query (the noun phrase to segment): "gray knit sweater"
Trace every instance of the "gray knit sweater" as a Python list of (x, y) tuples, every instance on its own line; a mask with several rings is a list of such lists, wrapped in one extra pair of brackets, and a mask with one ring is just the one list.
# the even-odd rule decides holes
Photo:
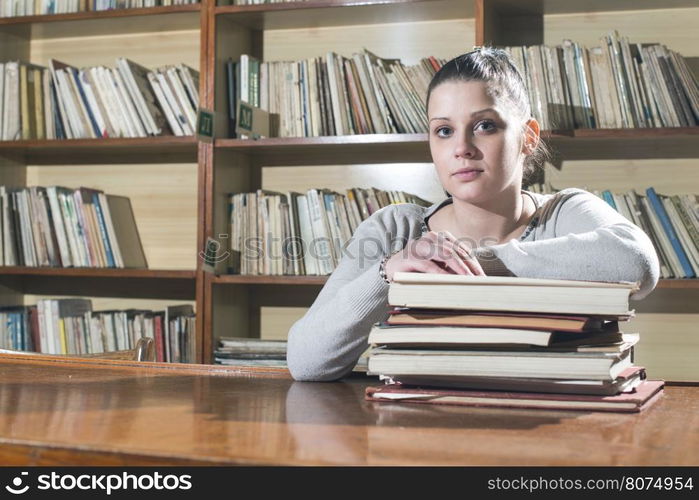
[[(428, 229), (426, 220), (442, 206), (452, 202), (451, 197), (429, 207), (407, 204), (392, 205), (379, 210), (361, 223), (346, 246), (339, 264), (306, 314), (291, 327), (288, 338), (287, 364), (295, 380), (322, 381), (336, 380), (348, 374), (367, 347), (367, 338), (372, 325), (388, 318), (388, 286), (379, 275), (379, 264), (383, 256), (403, 248), (408, 240), (418, 238)], [(537, 209), (529, 225), (520, 237), (498, 245), (475, 249), (486, 275), (511, 275), (523, 277), (604, 281), (639, 281), (641, 289), (631, 298), (641, 299), (651, 292), (657, 283), (659, 272), (658, 258), (648, 236), (598, 197), (584, 190), (572, 188), (563, 190), (554, 195), (544, 195), (523, 191), (535, 201)]]

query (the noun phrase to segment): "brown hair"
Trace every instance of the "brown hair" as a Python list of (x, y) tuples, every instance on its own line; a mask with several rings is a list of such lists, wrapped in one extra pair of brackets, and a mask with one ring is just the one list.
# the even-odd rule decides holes
[[(427, 109), (432, 91), (441, 84), (450, 81), (481, 81), (487, 84), (489, 95), (496, 99), (506, 99), (526, 123), (532, 116), (528, 92), (524, 80), (507, 52), (501, 49), (490, 47), (482, 47), (456, 57), (444, 64), (436, 73), (428, 86), (426, 104)], [(544, 161), (549, 157), (549, 151), (545, 144), (540, 140), (535, 150), (526, 157), (524, 164), (523, 183), (527, 182), (543, 168)]]

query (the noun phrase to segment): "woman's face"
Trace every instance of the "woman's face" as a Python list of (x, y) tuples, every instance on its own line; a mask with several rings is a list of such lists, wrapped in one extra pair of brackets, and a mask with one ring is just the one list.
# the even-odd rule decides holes
[(429, 140), (432, 158), (442, 185), (454, 198), (476, 204), (485, 204), (499, 193), (514, 185), (518, 192), (521, 187), (524, 156), (522, 150), (522, 122), (501, 101), (488, 95), (486, 83), (475, 81), (448, 81), (437, 86), (431, 93), (428, 106)]

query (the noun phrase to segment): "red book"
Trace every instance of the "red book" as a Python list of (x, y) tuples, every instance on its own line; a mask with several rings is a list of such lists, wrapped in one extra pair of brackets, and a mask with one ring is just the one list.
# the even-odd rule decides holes
[(155, 349), (156, 361), (161, 362), (165, 361), (164, 355), (163, 332), (162, 324), (163, 324), (163, 314), (156, 314), (154, 317), (154, 323)]
[(647, 381), (642, 383), (632, 391), (610, 396), (532, 393), (518, 392), (430, 389), (413, 387), (396, 384), (390, 384), (380, 387), (366, 387), (365, 398), (370, 401), (399, 403), (438, 404), (457, 406), (496, 407), (588, 411), (629, 412), (639, 412), (649, 407), (659, 399), (663, 392), (664, 381), (659, 380)]

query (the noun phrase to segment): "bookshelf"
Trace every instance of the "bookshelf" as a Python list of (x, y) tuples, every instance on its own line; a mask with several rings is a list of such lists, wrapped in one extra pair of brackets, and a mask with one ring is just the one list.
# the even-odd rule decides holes
[[(217, 137), (211, 148), (207, 174), (206, 235), (227, 235), (226, 194), (263, 188), (282, 191), (326, 187), (333, 189), (368, 185), (409, 191), (435, 202), (442, 195), (431, 168), (428, 144), (424, 134), (376, 135), (302, 138), (275, 138), (252, 141), (225, 138), (225, 59), (246, 53), (266, 61), (294, 60), (321, 55), (331, 50), (347, 56), (365, 47), (384, 57), (412, 62), (423, 56), (451, 57), (487, 42), (498, 45), (557, 44), (567, 37), (591, 47), (608, 31), (615, 28), (635, 41), (662, 42), (687, 57), (695, 72), (699, 69), (694, 27), (699, 20), (699, 10), (692, 1), (657, 2), (653, 1), (604, 2), (599, 0), (550, 2), (501, 0), (352, 2), (328, 0), (288, 4), (236, 6), (210, 4), (209, 69), (209, 104), (218, 111)], [(668, 194), (699, 191), (698, 167), (699, 147), (697, 128), (663, 129), (577, 130), (546, 131), (545, 136), (555, 153), (553, 169), (545, 174), (565, 187), (613, 178), (612, 189), (644, 188), (651, 185)], [(327, 279), (318, 277), (205, 275), (204, 352), (209, 356), (219, 336), (234, 335), (283, 339), (290, 325), (305, 312)], [(681, 351), (688, 346), (696, 350), (699, 339), (692, 335), (698, 315), (699, 280), (662, 280), (653, 295), (638, 305), (634, 329), (656, 332), (638, 356), (656, 375), (681, 380), (699, 380), (699, 373)], [(674, 330), (666, 346), (661, 338), (665, 321)], [(666, 179), (658, 170), (658, 162), (671, 164)]]
[[(264, 188), (283, 191), (325, 187), (339, 189), (354, 186), (400, 189), (436, 202), (442, 193), (431, 163), (425, 134), (396, 134), (301, 138), (275, 138), (253, 141), (226, 138), (226, 95), (224, 61), (246, 53), (267, 61), (294, 60), (335, 52), (348, 55), (365, 47), (381, 56), (412, 62), (423, 56), (452, 57), (487, 42), (497, 45), (556, 44), (567, 37), (591, 47), (612, 28), (638, 41), (663, 43), (687, 57), (695, 73), (699, 75), (699, 56), (695, 32), (699, 11), (694, 0), (547, 1), (529, 0), (328, 0), (237, 6), (227, 1), (202, 0), (199, 5), (0, 19), (0, 59), (23, 58), (42, 65), (51, 56), (75, 65), (112, 64), (117, 56), (130, 57), (148, 68), (182, 61), (199, 70), (201, 107), (216, 110), (215, 139), (211, 144), (191, 137), (0, 142), (0, 180), (4, 183), (51, 185), (78, 182), (132, 197), (150, 268), (146, 274), (89, 270), (8, 270), (2, 273), (0, 297), (22, 302), (53, 289), (96, 297), (106, 285), (115, 289), (113, 301), (170, 299), (191, 300), (197, 311), (197, 351), (200, 361), (210, 362), (218, 338), (227, 335), (283, 339), (290, 325), (308, 308), (326, 280), (325, 276), (216, 276), (202, 272), (197, 255), (207, 238), (228, 234), (227, 194)], [(546, 175), (559, 188), (575, 185), (619, 189), (654, 187), (661, 193), (699, 193), (699, 130), (695, 128), (549, 131), (543, 134), (557, 155)], [(645, 336), (651, 349), (639, 350), (639, 357), (656, 376), (680, 380), (699, 380), (699, 371), (687, 356), (696, 356), (699, 343), (696, 333), (699, 280), (662, 280), (653, 295), (638, 305), (634, 328), (655, 333)]]
[[(199, 157), (199, 143), (195, 137), (162, 136), (144, 138), (0, 141), (0, 184), (13, 186), (58, 185), (74, 188), (86, 186), (129, 197), (148, 263), (148, 269), (0, 267), (0, 297), (3, 305), (31, 305), (44, 298), (86, 297), (92, 300), (94, 310), (135, 308), (163, 310), (169, 305), (190, 304), (197, 310), (204, 289), (196, 283), (201, 282), (197, 254), (202, 234), (200, 219), (204, 196)], [(51, 57), (79, 67), (102, 65), (114, 67), (116, 57), (127, 57), (150, 68), (181, 62), (201, 71), (202, 5), (178, 6), (7, 18), (0, 18), (0, 60), (23, 60), (45, 66)]]

